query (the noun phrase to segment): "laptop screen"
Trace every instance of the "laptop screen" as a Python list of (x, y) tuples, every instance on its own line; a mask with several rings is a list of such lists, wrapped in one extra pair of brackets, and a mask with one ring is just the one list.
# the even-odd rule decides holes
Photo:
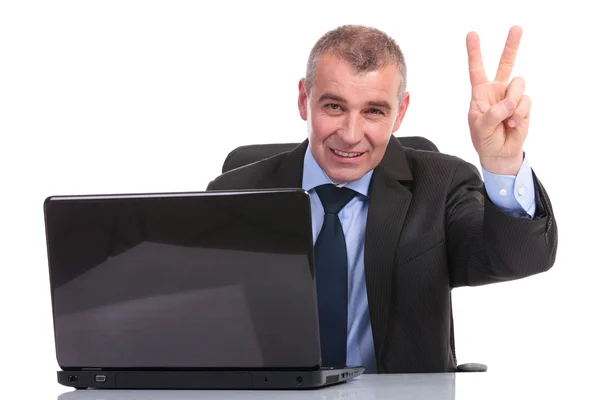
[(224, 193), (52, 198), (45, 202), (46, 230), (54, 317), (57, 358), (61, 368), (246, 368), (315, 367), (319, 361), (317, 308), (315, 294), (309, 195), (300, 190), (239, 193)]

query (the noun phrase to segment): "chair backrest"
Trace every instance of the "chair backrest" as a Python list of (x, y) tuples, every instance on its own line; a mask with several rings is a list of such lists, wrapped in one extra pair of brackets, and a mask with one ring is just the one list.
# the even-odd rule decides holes
[[(290, 151), (300, 143), (274, 143), (272, 144), (262, 144), (246, 145), (238, 147), (230, 152), (223, 163), (222, 169), (222, 173), (246, 165), (274, 156), (281, 153)], [(435, 144), (426, 138), (417, 136), (408, 136), (406, 137), (397, 137), (403, 146), (419, 150), (435, 151), (439, 151)]]

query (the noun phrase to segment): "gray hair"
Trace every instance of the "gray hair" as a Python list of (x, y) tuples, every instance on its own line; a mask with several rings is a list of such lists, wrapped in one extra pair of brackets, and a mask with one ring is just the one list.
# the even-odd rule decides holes
[(352, 66), (357, 73), (364, 73), (380, 69), (391, 64), (396, 65), (401, 75), (401, 81), (398, 93), (398, 98), (400, 102), (406, 88), (406, 65), (403, 53), (395, 41), (385, 33), (375, 28), (357, 25), (344, 25), (325, 33), (315, 44), (310, 53), (307, 65), (305, 85), (308, 94), (315, 83), (317, 61), (322, 54), (331, 54), (337, 56)]

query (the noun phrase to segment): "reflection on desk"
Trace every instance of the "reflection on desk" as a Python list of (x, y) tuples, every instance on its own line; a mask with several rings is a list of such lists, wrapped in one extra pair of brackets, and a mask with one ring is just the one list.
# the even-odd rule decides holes
[(58, 400), (182, 400), (213, 399), (233, 400), (242, 399), (263, 399), (310, 400), (314, 399), (325, 400), (339, 400), (343, 399), (368, 400), (404, 399), (419, 400), (450, 400), (455, 399), (455, 373), (446, 374), (418, 374), (396, 375), (363, 375), (351, 381), (333, 386), (318, 389), (298, 390), (286, 390), (260, 391), (248, 390), (244, 391), (236, 390), (123, 390), (98, 389), (77, 390), (64, 393), (58, 396)]

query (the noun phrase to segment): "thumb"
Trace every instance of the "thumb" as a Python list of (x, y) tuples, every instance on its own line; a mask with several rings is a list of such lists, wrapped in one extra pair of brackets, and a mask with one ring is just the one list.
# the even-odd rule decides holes
[(499, 125), (503, 121), (512, 115), (516, 105), (508, 99), (504, 99), (503, 101), (499, 102), (493, 106), (489, 108), (483, 116), (482, 120), (482, 124), (484, 128), (488, 128), (492, 129)]

